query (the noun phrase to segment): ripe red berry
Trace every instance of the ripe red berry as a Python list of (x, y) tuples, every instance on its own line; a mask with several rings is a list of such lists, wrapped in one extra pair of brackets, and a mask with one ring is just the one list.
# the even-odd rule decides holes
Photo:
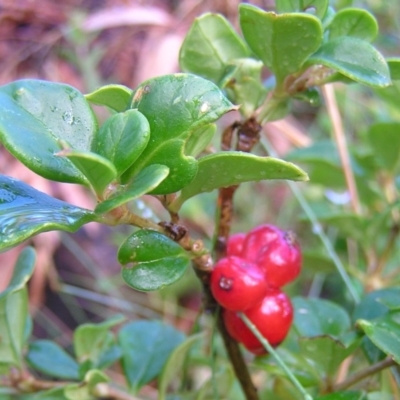
[(244, 240), (246, 239), (246, 234), (244, 233), (237, 233), (230, 236), (227, 242), (227, 245), (226, 252), (228, 256), (236, 256), (241, 257), (242, 253)]
[(265, 279), (265, 275), (258, 265), (255, 264), (236, 256), (228, 256), (218, 261), (215, 266), (211, 274), (210, 283), (210, 289), (216, 301), (224, 307), (231, 310), (242, 311), (253, 307), (262, 300), (268, 290), (268, 286)]
[[(293, 308), (288, 296), (278, 288), (270, 288), (261, 303), (243, 313), (250, 319), (260, 332), (269, 342), (273, 346), (279, 345), (285, 338), (288, 333), (292, 323), (293, 317)], [(258, 355), (267, 353), (261, 343), (240, 318), (236, 311), (224, 310), (223, 317), (225, 325), (229, 334), (236, 340), (241, 343), (251, 352)]]

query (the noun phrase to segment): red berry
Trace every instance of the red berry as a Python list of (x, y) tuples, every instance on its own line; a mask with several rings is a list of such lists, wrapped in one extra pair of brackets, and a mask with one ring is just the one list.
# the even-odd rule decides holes
[(246, 238), (246, 234), (244, 233), (237, 233), (230, 236), (227, 242), (227, 245), (226, 252), (228, 256), (236, 256), (241, 257), (242, 255), (243, 245), (244, 241)]
[(259, 303), (265, 295), (268, 289), (267, 283), (265, 279), (265, 275), (258, 265), (255, 264), (236, 256), (228, 256), (218, 261), (215, 266), (211, 274), (210, 283), (211, 292), (218, 303), (224, 307), (231, 310), (242, 311), (252, 307)]
[[(278, 288), (270, 288), (261, 303), (243, 313), (250, 319), (260, 332), (269, 342), (273, 346), (279, 345), (285, 338), (288, 333), (292, 323), (293, 317), (293, 308), (288, 296)], [(244, 323), (236, 312), (229, 310), (224, 310), (223, 317), (225, 325), (229, 334), (236, 340), (244, 345), (251, 352), (258, 355), (267, 353), (260, 342)]]

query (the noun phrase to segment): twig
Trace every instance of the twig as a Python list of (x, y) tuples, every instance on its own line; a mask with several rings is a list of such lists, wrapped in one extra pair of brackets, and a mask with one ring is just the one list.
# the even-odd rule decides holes
[(332, 392), (341, 391), (346, 389), (352, 386), (362, 380), (383, 370), (389, 367), (396, 365), (396, 362), (391, 358), (387, 358), (382, 361), (368, 367), (354, 374), (344, 381), (333, 386)]
[(334, 136), (338, 149), (348, 189), (350, 194), (352, 207), (354, 212), (359, 215), (361, 212), (361, 208), (356, 185), (354, 175), (352, 169), (347, 145), (342, 122), (334, 92), (334, 87), (330, 84), (326, 85), (323, 85), (321, 89), (324, 96), (328, 112), (332, 125)]

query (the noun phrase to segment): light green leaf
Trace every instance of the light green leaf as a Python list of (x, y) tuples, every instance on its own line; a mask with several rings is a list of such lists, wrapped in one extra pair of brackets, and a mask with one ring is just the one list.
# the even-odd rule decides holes
[(196, 157), (208, 146), (212, 139), (217, 129), (216, 124), (209, 124), (194, 131), (188, 139), (186, 143), (185, 150), (185, 154), (190, 155), (188, 156)]
[(59, 158), (55, 154), (62, 149), (60, 142), (67, 142), (70, 147), (75, 150), (85, 151), (90, 150), (90, 144), (97, 127), (97, 122), (89, 105), (82, 94), (74, 88), (68, 85), (37, 80), (20, 80), (0, 87), (0, 140), (9, 151), (19, 160), (36, 173), (46, 178), (58, 181), (87, 184), (86, 180), (80, 171), (67, 158)]
[(137, 108), (149, 121), (151, 134), (149, 144), (134, 164), (123, 176), (123, 183), (130, 181), (140, 170), (149, 165), (154, 164), (166, 165), (170, 170), (170, 175), (152, 192), (156, 194), (164, 194), (176, 192), (189, 183), (197, 173), (197, 161), (193, 158), (184, 154), (185, 144), (192, 133), (198, 129), (211, 123), (227, 112), (234, 109), (233, 105), (227, 100), (219, 89), (211, 82), (190, 74), (175, 74), (158, 77), (145, 82), (137, 88), (133, 97), (131, 108)]
[(239, 8), (240, 16), (240, 23), (245, 40), (253, 51), (275, 75), (278, 88), (282, 85), (285, 77), (302, 69), (303, 65), (310, 55), (314, 53), (320, 45), (322, 40), (322, 28), (321, 23), (318, 18), (308, 14), (295, 13), (289, 14), (276, 14), (272, 12), (266, 12), (254, 6), (246, 4), (240, 4)]
[(222, 15), (207, 13), (195, 20), (185, 38), (180, 51), (179, 61), (181, 69), (185, 72), (190, 72), (210, 80), (217, 84), (222, 78), (229, 62), (235, 59), (240, 58), (247, 57), (249, 52), (244, 42), (238, 35), (230, 24)]
[(230, 151), (209, 155), (199, 159), (199, 169), (197, 174), (193, 181), (181, 191), (180, 195), (170, 206), (170, 210), (177, 211), (184, 201), (200, 193), (207, 192), (222, 187), (226, 187), (239, 184), (243, 182), (276, 179), (307, 180), (307, 176), (301, 169), (290, 163), (270, 157), (261, 157), (246, 153)]
[(126, 378), (130, 387), (135, 391), (158, 376), (162, 370), (173, 350), (183, 342), (185, 338), (184, 334), (170, 326), (158, 321), (135, 321), (124, 326), (119, 332), (119, 342), (123, 350), (123, 366)]
[(20, 243), (38, 233), (53, 230), (62, 230), (72, 232), (87, 223), (96, 220), (96, 216), (92, 211), (77, 207), (49, 196), (15, 179), (0, 174), (0, 251), (4, 251)]
[(154, 190), (169, 174), (169, 168), (164, 165), (153, 164), (146, 167), (135, 176), (132, 182), (124, 186), (120, 186), (120, 189), (106, 200), (98, 204), (95, 210), (99, 215), (107, 212), (141, 196)]
[(85, 374), (84, 381), (80, 383), (75, 384), (66, 386), (64, 390), (64, 394), (68, 400), (87, 400), (95, 398), (94, 395), (94, 390), (97, 384), (102, 383), (108, 382), (109, 380), (108, 376), (100, 370), (90, 370)]
[(181, 246), (166, 236), (158, 232), (149, 230), (139, 230), (130, 236), (121, 246), (118, 252), (118, 259), (121, 264), (125, 265), (132, 262), (134, 266), (123, 267), (122, 272), (122, 276), (126, 283), (137, 290), (144, 291), (149, 291), (158, 290), (177, 281), (182, 277), (190, 263), (188, 255)]
[(313, 11), (319, 18), (323, 18), (328, 8), (329, 0), (276, 0), (276, 8), (277, 12), (282, 13), (304, 12), (308, 11), (312, 12)]
[(387, 61), (390, 71), (391, 79), (394, 80), (400, 80), (400, 58), (389, 58), (385, 61)]
[(137, 110), (129, 110), (122, 113), (116, 114), (106, 120), (93, 139), (91, 150), (96, 153), (108, 159), (115, 167), (119, 176), (129, 168), (133, 164), (143, 151), (148, 143), (150, 136), (150, 127), (146, 118)]
[(337, 12), (329, 26), (329, 41), (340, 37), (347, 36), (365, 40), (366, 41), (371, 42), (376, 38), (379, 29), (378, 24), (374, 16), (366, 10), (358, 8), (347, 8)]
[(89, 94), (86, 94), (85, 97), (88, 101), (94, 104), (106, 106), (118, 112), (122, 112), (128, 109), (132, 95), (133, 91), (129, 88), (123, 85), (110, 84), (102, 87)]
[(308, 65), (319, 64), (333, 69), (353, 80), (363, 84), (375, 87), (387, 87), (391, 82), (389, 68), (384, 58), (373, 46), (366, 41), (353, 37), (340, 37), (323, 44), (307, 61)]

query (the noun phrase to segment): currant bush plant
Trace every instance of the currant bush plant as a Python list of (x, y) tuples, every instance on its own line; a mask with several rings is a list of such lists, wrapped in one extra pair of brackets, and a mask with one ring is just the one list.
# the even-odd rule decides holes
[[(138, 291), (156, 291), (175, 283), (192, 267), (204, 289), (203, 311), (214, 321), (211, 329), (197, 328), (190, 337), (164, 322), (152, 320), (127, 321), (121, 314), (100, 323), (86, 323), (75, 329), (70, 352), (51, 340), (31, 340), (32, 321), (28, 311), (28, 282), (35, 265), (35, 250), (28, 246), (20, 253), (10, 285), (0, 295), (0, 398), (25, 400), (132, 399), (145, 398), (140, 389), (156, 379), (158, 399), (265, 399), (366, 400), (400, 398), (400, 274), (398, 236), (400, 228), (399, 199), (400, 143), (399, 100), (400, 58), (383, 56), (372, 43), (379, 33), (377, 19), (361, 7), (334, 9), (328, 0), (276, 0), (276, 11), (266, 11), (247, 3), (238, 7), (240, 34), (223, 15), (208, 13), (196, 19), (186, 35), (179, 54), (181, 73), (153, 78), (133, 88), (115, 84), (103, 86), (86, 95), (67, 84), (25, 79), (0, 86), (0, 142), (13, 156), (37, 174), (49, 180), (81, 185), (92, 191), (94, 208), (87, 210), (46, 195), (14, 177), (0, 176), (0, 251), (6, 251), (40, 233), (53, 230), (73, 232), (91, 221), (113, 227), (127, 225), (136, 229), (121, 241), (117, 255), (124, 283)], [(231, 227), (236, 208), (234, 194), (242, 183), (286, 179), (301, 207), (295, 223), (298, 239), (272, 224), (277, 221), (259, 221), (260, 227), (248, 226), (246, 232), (232, 234)], [(290, 114), (301, 101), (319, 107), (313, 131), (334, 131), (332, 137), (319, 133), (310, 145), (299, 147), (280, 159), (262, 128)], [(217, 215), (212, 243), (194, 236), (183, 222), (182, 213), (187, 201), (211, 190), (219, 192), (213, 212)], [(339, 87), (338, 96), (354, 96), (357, 91), (379, 102), (381, 109), (361, 111), (370, 114), (360, 121), (343, 111), (350, 131), (354, 132), (354, 145), (347, 145), (333, 87)], [(135, 211), (133, 204), (145, 195), (154, 197), (168, 214), (168, 219), (158, 223)], [(196, 389), (190, 372), (201, 365), (211, 371), (211, 379)], [(127, 381), (124, 388), (112, 381), (111, 370), (120, 366)], [(101, 106), (110, 111), (108, 118), (100, 125), (91, 105)], [(219, 119), (226, 114), (236, 115), (234, 122), (223, 127)], [(348, 112), (364, 106), (353, 101), (348, 103)], [(298, 278), (288, 294), (281, 287)], [(324, 285), (335, 292), (322, 299)], [(308, 181), (303, 192), (295, 181)]]

